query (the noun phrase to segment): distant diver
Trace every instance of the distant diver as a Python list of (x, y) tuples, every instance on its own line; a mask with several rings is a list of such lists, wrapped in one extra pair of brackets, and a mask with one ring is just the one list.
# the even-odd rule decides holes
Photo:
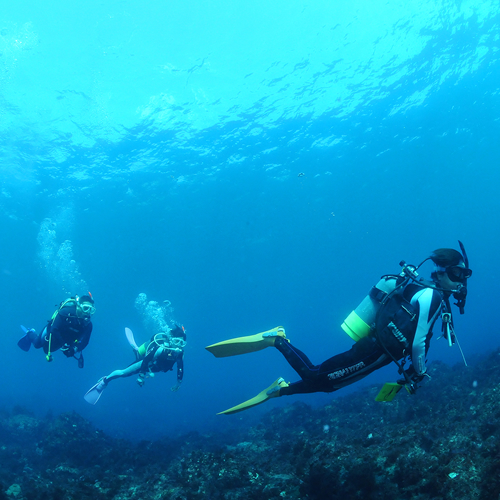
[(184, 351), (186, 344), (186, 335), (184, 327), (176, 325), (175, 328), (167, 332), (161, 332), (155, 335), (149, 340), (140, 346), (136, 344), (131, 329), (125, 328), (126, 337), (135, 353), (137, 360), (130, 365), (125, 369), (112, 371), (109, 375), (102, 378), (85, 394), (84, 399), (89, 403), (95, 405), (110, 381), (119, 378), (128, 377), (134, 375), (138, 375), (137, 383), (142, 387), (147, 377), (153, 377), (156, 372), (167, 372), (173, 369), (174, 365), (177, 364), (177, 383), (170, 389), (175, 392), (180, 388), (182, 382), (184, 370)]
[(79, 368), (83, 368), (84, 364), (83, 351), (89, 343), (93, 327), (91, 318), (95, 311), (94, 300), (90, 292), (86, 295), (72, 297), (61, 302), (58, 308), (53, 314), (51, 318), (39, 334), (33, 329), (27, 329), (21, 325), (24, 335), (18, 342), (18, 346), (27, 353), (32, 345), (37, 349), (42, 348), (46, 355), (47, 362), (53, 361), (52, 353), (60, 349), (65, 356), (77, 358)]
[[(315, 366), (305, 354), (292, 345), (286, 337), (284, 328), (280, 326), (259, 334), (227, 340), (205, 347), (218, 358), (254, 352), (269, 347), (277, 348), (300, 377), (300, 381), (288, 383), (281, 377), (253, 398), (218, 414), (230, 414), (245, 410), (275, 397), (318, 392), (330, 393), (360, 380), (379, 368), (395, 362), (403, 378), (395, 383), (385, 384), (376, 399), (380, 401), (390, 401), (403, 385), (413, 395), (420, 382), (427, 376), (425, 363), (434, 324), (441, 314), (443, 335), (451, 347), (457, 340), (454, 330), (449, 298), (453, 294), (461, 314), (463, 314), (467, 295), (467, 280), (472, 274), (463, 244), (459, 241), (461, 252), (448, 248), (437, 249), (417, 267), (401, 261), (402, 271), (397, 275), (384, 275), (355, 310), (346, 318), (341, 328), (356, 342), (349, 351), (337, 355)], [(435, 266), (430, 280), (421, 279), (416, 271), (430, 258)], [(409, 368), (403, 369), (407, 360), (411, 362)]]

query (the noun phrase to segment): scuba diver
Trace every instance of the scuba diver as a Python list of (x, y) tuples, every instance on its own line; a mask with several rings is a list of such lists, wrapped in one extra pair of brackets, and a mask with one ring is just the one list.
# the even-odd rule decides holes
[(183, 376), (184, 349), (186, 345), (186, 335), (184, 327), (177, 326), (168, 332), (161, 332), (153, 336), (150, 340), (138, 347), (135, 341), (131, 329), (125, 328), (125, 332), (128, 340), (136, 355), (136, 361), (123, 370), (115, 370), (108, 375), (102, 378), (85, 394), (84, 399), (91, 404), (95, 405), (101, 396), (102, 392), (107, 386), (110, 381), (118, 378), (127, 377), (138, 374), (137, 383), (142, 387), (147, 377), (153, 377), (156, 372), (167, 372), (173, 369), (174, 366), (177, 362), (177, 384), (170, 389), (175, 392), (179, 389), (182, 382)]
[(86, 295), (72, 297), (63, 301), (39, 334), (33, 328), (29, 330), (22, 326), (21, 327), (25, 334), (18, 342), (18, 346), (27, 353), (32, 345), (37, 349), (42, 348), (46, 355), (47, 361), (52, 362), (52, 353), (60, 349), (65, 356), (77, 358), (79, 369), (84, 367), (83, 351), (89, 342), (93, 326), (90, 318), (95, 312), (94, 300), (90, 292)]
[[(281, 352), (287, 361), (300, 377), (300, 381), (288, 383), (281, 377), (252, 399), (218, 414), (230, 414), (245, 410), (275, 397), (318, 392), (330, 393), (360, 380), (379, 368), (395, 362), (403, 378), (394, 383), (386, 383), (375, 400), (390, 401), (403, 386), (413, 395), (422, 379), (431, 377), (426, 373), (426, 358), (434, 324), (441, 314), (443, 334), (450, 346), (456, 342), (460, 349), (453, 327), (453, 321), (449, 299), (451, 295), (457, 300), (456, 304), (463, 315), (467, 293), (467, 280), (472, 274), (463, 244), (459, 241), (461, 252), (448, 248), (437, 249), (417, 267), (401, 261), (402, 270), (399, 275), (384, 275), (357, 308), (344, 321), (341, 328), (356, 342), (349, 351), (336, 355), (318, 365), (314, 365), (305, 354), (290, 343), (282, 326), (251, 336), (235, 338), (205, 347), (218, 358), (254, 352), (268, 347), (274, 347)], [(431, 260), (435, 265), (430, 281), (420, 278), (417, 271), (426, 260)], [(407, 360), (411, 364), (405, 369)]]

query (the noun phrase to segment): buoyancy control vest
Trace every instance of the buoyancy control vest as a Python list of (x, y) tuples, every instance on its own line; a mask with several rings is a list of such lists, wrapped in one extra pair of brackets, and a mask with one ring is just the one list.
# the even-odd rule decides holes
[(432, 288), (442, 295), (432, 282), (418, 279), (414, 267), (403, 264), (403, 271), (398, 275), (384, 275), (354, 311), (347, 317), (342, 325), (342, 329), (356, 342), (368, 335), (373, 335), (393, 357), (400, 358), (413, 340), (417, 328), (418, 316), (416, 309), (410, 302), (411, 297), (405, 297), (406, 286), (412, 281), (417, 287), (426, 288)]
[(52, 324), (57, 316), (64, 307), (76, 305), (77, 301), (75, 297), (71, 297), (62, 301), (59, 306), (55, 311), (52, 316), (50, 320), (47, 321), (51, 324)]
[[(443, 337), (448, 341), (449, 346), (457, 343), (466, 367), (467, 363), (453, 327), (453, 318), (448, 295), (444, 289), (439, 288), (435, 282), (420, 278), (417, 271), (424, 261), (418, 266), (409, 265), (404, 261), (399, 262), (403, 271), (398, 275), (384, 275), (355, 310), (351, 312), (342, 324), (342, 328), (351, 338), (357, 342), (362, 338), (371, 335), (375, 336), (381, 345), (398, 365), (398, 359), (414, 338), (418, 321), (417, 312), (410, 302), (411, 297), (406, 298), (404, 294), (407, 285), (411, 282), (415, 285), (422, 288), (430, 288), (439, 293), (441, 300), (441, 316)], [(465, 302), (464, 298), (456, 304), (462, 312)], [(462, 243), (460, 248), (464, 251)]]
[[(382, 298), (376, 317), (373, 333), (377, 340), (393, 359), (399, 359), (408, 354), (414, 339), (418, 323), (418, 308), (411, 303), (411, 298), (420, 290), (424, 288), (430, 288), (423, 283), (417, 282), (413, 284), (409, 284), (409, 280), (399, 276), (395, 279), (397, 284), (393, 291)], [(439, 294), (442, 302), (442, 296), (440, 292), (435, 290)]]

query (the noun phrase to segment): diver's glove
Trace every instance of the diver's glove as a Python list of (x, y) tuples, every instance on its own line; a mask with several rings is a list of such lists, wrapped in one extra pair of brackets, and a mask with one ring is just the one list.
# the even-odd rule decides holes
[(141, 387), (144, 385), (146, 378), (153, 378), (155, 374), (153, 372), (149, 371), (150, 372), (140, 372), (138, 377), (137, 380), (138, 385)]
[(430, 376), (426, 373), (421, 374), (417, 374), (411, 365), (410, 368), (404, 371), (404, 378), (397, 380), (397, 384), (404, 385), (410, 394), (414, 394), (422, 380), (427, 377), (430, 378)]
[(66, 357), (73, 357), (75, 353), (77, 350), (76, 346), (70, 345), (66, 343), (61, 347), (61, 351), (63, 352)]
[(144, 385), (146, 376), (144, 373), (140, 373), (138, 379), (137, 377), (137, 382), (140, 387), (142, 387)]
[(177, 392), (179, 389), (181, 385), (181, 382), (183, 381), (178, 381), (177, 384), (172, 387), (171, 386), (171, 391), (173, 392)]

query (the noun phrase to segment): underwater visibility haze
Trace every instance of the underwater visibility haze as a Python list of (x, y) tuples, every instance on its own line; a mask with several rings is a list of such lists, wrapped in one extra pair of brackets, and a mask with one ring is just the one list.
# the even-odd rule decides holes
[[(341, 395), (365, 389), (367, 399), (374, 399), (366, 387), (399, 378), (394, 364), (339, 393), (306, 395), (276, 399), (235, 417), (215, 414), (253, 396), (281, 376), (294, 382), (298, 377), (278, 352), (270, 349), (246, 356), (217, 360), (203, 348), (222, 339), (253, 334), (283, 324), (290, 339), (316, 363), (349, 348), (352, 342), (339, 326), (384, 273), (399, 273), (401, 259), (417, 265), (436, 248), (466, 246), (473, 272), (464, 316), (452, 305), (457, 333), (465, 358), (492, 353), (499, 345), (496, 309), (499, 237), (498, 229), (500, 172), (500, 10), (497, 1), (422, 0), (417, 2), (367, 0), (298, 2), (186, 1), (28, 2), (4, 4), (0, 18), (0, 235), (2, 374), (1, 409), (24, 407), (38, 416), (74, 412), (111, 436), (135, 441), (198, 432), (248, 428), (271, 410), (300, 402), (319, 408)], [(159, 373), (139, 388), (134, 377), (114, 381), (94, 407), (85, 402), (82, 395), (102, 376), (135, 360), (124, 333), (127, 326), (141, 344), (154, 333), (155, 313), (186, 328), (187, 340), (182, 387), (174, 393), (175, 372)], [(95, 300), (94, 326), (83, 369), (57, 351), (49, 364), (40, 350), (21, 351), (15, 344), (22, 334), (20, 325), (40, 331), (63, 299), (91, 292)], [(452, 366), (463, 361), (459, 349), (441, 340), (437, 322), (428, 358)], [(141, 293), (154, 302), (149, 310), (135, 307)], [(439, 370), (415, 398), (432, 384), (441, 385)], [(433, 267), (425, 263), (420, 272), (428, 278)]]

